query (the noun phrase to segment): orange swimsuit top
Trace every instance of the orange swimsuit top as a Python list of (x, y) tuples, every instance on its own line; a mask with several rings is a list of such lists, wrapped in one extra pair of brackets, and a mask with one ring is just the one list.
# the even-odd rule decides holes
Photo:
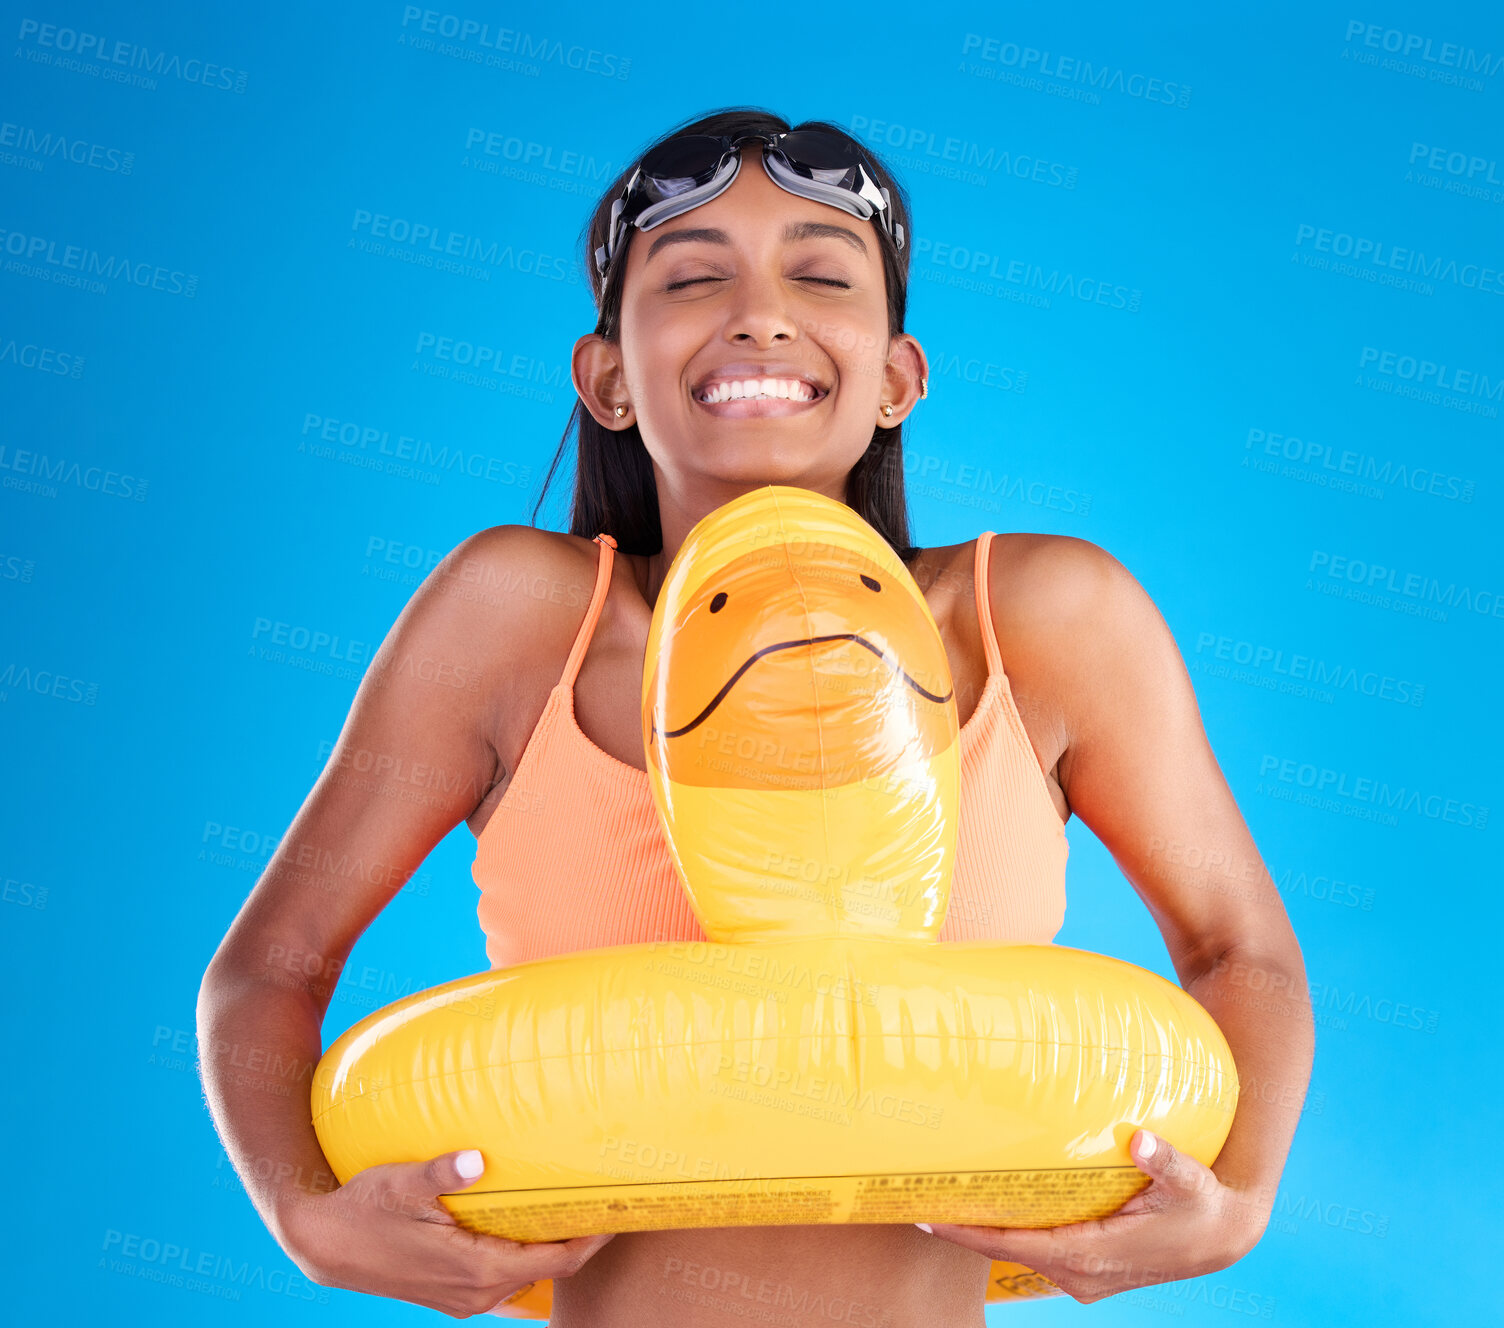
[[(655, 940), (706, 940), (673, 866), (646, 773), (598, 748), (578, 726), (573, 707), (574, 682), (610, 587), (615, 539), (602, 533), (596, 584), (581, 628), (509, 785), (478, 838), (471, 876), (481, 892), (477, 911), (492, 968), (589, 949)], [(989, 674), (975, 711), (961, 730), (960, 820), (949, 907), (938, 940), (1051, 943), (1063, 923), (1068, 842), (1005, 676), (988, 606), (987, 558), (993, 531), (983, 532), (976, 543), (976, 597)]]

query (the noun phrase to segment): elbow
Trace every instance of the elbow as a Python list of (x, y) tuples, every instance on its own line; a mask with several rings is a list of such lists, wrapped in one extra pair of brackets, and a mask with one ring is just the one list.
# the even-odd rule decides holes
[(209, 1021), (221, 1010), (233, 991), (242, 987), (251, 975), (232, 950), (223, 943), (208, 962), (201, 976), (196, 999), (196, 1019), (201, 1035)]
[(1287, 944), (1255, 945), (1244, 942), (1233, 942), (1204, 952), (1208, 957), (1195, 964), (1182, 982), (1186, 990), (1207, 981), (1228, 982), (1251, 993), (1261, 992), (1273, 999), (1296, 1000), (1309, 1005), (1309, 994), (1303, 957), (1292, 933)]
[(1239, 966), (1244, 970), (1258, 970), (1292, 980), (1301, 992), (1305, 991), (1305, 968), (1301, 948), (1287, 917), (1281, 908), (1276, 914), (1266, 910), (1255, 913), (1241, 913), (1219, 920), (1220, 924), (1188, 939), (1193, 943), (1180, 946), (1185, 961), (1176, 965), (1184, 984)]
[(1281, 948), (1273, 951), (1233, 947), (1224, 951), (1200, 973), (1182, 985), (1221, 1024), (1234, 1016), (1251, 1028), (1249, 1021), (1261, 1021), (1290, 1053), (1304, 1056), (1308, 1074), (1315, 1042), (1315, 1014), (1303, 962), (1297, 946), (1292, 953)]
[(196, 996), (195, 1017), (201, 1040), (221, 1001), (228, 974), (218, 955), (210, 961), (202, 975)]

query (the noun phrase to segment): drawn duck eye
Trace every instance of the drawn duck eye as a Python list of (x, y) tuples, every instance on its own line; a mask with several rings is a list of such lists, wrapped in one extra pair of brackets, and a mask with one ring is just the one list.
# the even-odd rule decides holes
[(875, 579), (865, 574), (859, 574), (861, 580), (864, 585), (875, 592), (880, 591), (881, 587), (879, 582)]
[(727, 592), (717, 592), (710, 603), (709, 610), (712, 613), (718, 612), (724, 605), (727, 599)]

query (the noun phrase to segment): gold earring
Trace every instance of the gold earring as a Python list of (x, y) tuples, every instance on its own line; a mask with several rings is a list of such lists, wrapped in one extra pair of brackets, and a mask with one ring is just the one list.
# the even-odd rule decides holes
[(926, 398), (927, 396), (927, 378), (921, 378), (921, 399)]
[(885, 417), (891, 416), (893, 412), (893, 408), (891, 404), (885, 402), (882, 407), (882, 412)]
[(623, 417), (627, 414), (627, 406), (619, 403), (615, 408), (615, 413), (618, 418)]

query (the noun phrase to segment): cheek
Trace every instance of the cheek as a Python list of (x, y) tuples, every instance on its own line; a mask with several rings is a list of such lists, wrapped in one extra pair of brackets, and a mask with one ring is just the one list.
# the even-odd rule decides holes
[(806, 317), (806, 334), (818, 343), (837, 368), (844, 388), (849, 392), (867, 385), (874, 390), (880, 389), (887, 361), (889, 340), (886, 330), (886, 307), (876, 310), (847, 308), (829, 312), (811, 311)]
[(843, 385), (849, 393), (876, 392), (881, 391), (887, 360), (886, 337), (876, 337), (868, 326), (852, 329), (851, 338), (838, 361)]
[(687, 367), (706, 344), (711, 333), (699, 328), (694, 320), (677, 314), (671, 318), (656, 316), (650, 311), (629, 311), (624, 309), (621, 324), (622, 359), (628, 385), (637, 396), (663, 398), (675, 396), (684, 390)]

